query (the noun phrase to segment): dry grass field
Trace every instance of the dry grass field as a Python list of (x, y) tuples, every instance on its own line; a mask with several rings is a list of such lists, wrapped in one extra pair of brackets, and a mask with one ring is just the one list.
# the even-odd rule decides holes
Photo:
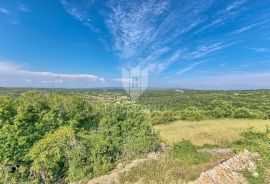
[(223, 145), (240, 139), (240, 135), (241, 131), (252, 127), (256, 130), (265, 130), (268, 125), (270, 127), (270, 120), (240, 120), (226, 119), (224, 120), (207, 120), (195, 122), (187, 121), (177, 121), (173, 123), (164, 125), (159, 125), (155, 126), (155, 130), (159, 132), (162, 139), (166, 142), (171, 145), (183, 139), (190, 140), (194, 145), (201, 146), (205, 144)]

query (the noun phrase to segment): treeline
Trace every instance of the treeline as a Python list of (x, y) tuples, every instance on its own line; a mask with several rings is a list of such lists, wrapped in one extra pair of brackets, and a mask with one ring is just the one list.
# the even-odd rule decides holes
[(207, 110), (210, 102), (214, 100), (223, 100), (229, 102), (235, 108), (246, 108), (254, 110), (259, 110), (263, 112), (270, 110), (270, 90), (256, 90), (246, 91), (242, 90), (236, 91), (221, 91), (185, 90), (180, 91), (176, 90), (147, 90), (139, 99), (139, 103), (151, 107), (163, 107), (172, 110), (182, 110), (189, 107), (193, 106), (203, 110)]
[(113, 106), (106, 106), (106, 111), (102, 105), (98, 108), (88, 99), (74, 95), (71, 96), (47, 93), (32, 92), (28, 92), (17, 98), (4, 96), (0, 96), (0, 183), (66, 183), (96, 176), (104, 174), (113, 169), (118, 163), (155, 150), (159, 149), (159, 141), (158, 137), (154, 132), (149, 121), (141, 107), (132, 103), (122, 104), (118, 103)]
[(231, 103), (224, 100), (211, 100), (203, 109), (199, 107), (193, 106), (182, 109), (184, 110), (175, 111), (171, 110), (159, 111), (153, 111), (152, 116), (152, 123), (155, 124), (159, 124), (168, 123), (174, 121), (178, 119), (183, 120), (197, 121), (207, 119), (226, 119), (230, 118), (239, 119), (270, 119), (270, 111), (265, 111), (255, 110), (244, 107), (235, 108)]
[(185, 90), (148, 90), (139, 98), (138, 103), (153, 110), (152, 119), (153, 124), (167, 123), (178, 119), (187, 120), (219, 119), (229, 118), (242, 119), (270, 119), (270, 90), (237, 91), (207, 91)]
[(264, 113), (258, 110), (254, 110), (243, 107), (237, 108), (233, 107), (232, 104), (226, 101), (220, 100), (214, 100), (209, 103), (208, 108), (209, 109), (201, 109), (197, 107), (189, 107), (179, 112), (179, 118), (183, 120), (193, 120), (214, 119), (223, 119), (227, 118), (242, 119), (269, 119), (270, 117), (270, 112), (266, 112)]

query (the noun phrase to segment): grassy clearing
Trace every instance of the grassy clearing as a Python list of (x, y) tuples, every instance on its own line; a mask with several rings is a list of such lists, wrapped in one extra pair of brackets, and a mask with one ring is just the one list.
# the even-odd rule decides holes
[(162, 139), (166, 142), (171, 145), (183, 139), (190, 140), (194, 145), (201, 146), (205, 144), (220, 145), (229, 144), (240, 139), (240, 135), (241, 131), (245, 130), (252, 127), (256, 130), (265, 130), (266, 126), (270, 126), (270, 120), (240, 120), (226, 119), (224, 120), (207, 120), (195, 122), (187, 121), (177, 121), (173, 123), (164, 125), (159, 125), (155, 126), (155, 130), (159, 132)]
[[(259, 173), (259, 177), (254, 177), (252, 172), (247, 171), (243, 171), (243, 173), (248, 179), (251, 184), (259, 184), (270, 183), (270, 150), (270, 136), (269, 129), (265, 128), (270, 125), (270, 121), (256, 120), (210, 120), (206, 121), (195, 122), (179, 121), (171, 124), (154, 126), (156, 130), (160, 131), (161, 137), (166, 140), (169, 144), (173, 145), (171, 150), (166, 153), (158, 160), (148, 161), (130, 170), (130, 172), (122, 174), (120, 183), (148, 183), (155, 184), (172, 183), (177, 184), (186, 183), (195, 179), (199, 176), (201, 172), (208, 170), (219, 164), (221, 160), (225, 160), (231, 157), (231, 154), (223, 155), (210, 155), (198, 151), (199, 147), (205, 144), (215, 145), (218, 147), (226, 146), (231, 148), (237, 152), (241, 152), (246, 149), (250, 151), (259, 153), (261, 159), (257, 164), (257, 172)], [(254, 129), (248, 129), (252, 127)]]
[(218, 164), (220, 160), (225, 159), (230, 157), (230, 155), (224, 155), (214, 156), (204, 153), (198, 152), (198, 148), (189, 141), (181, 141), (174, 145), (172, 150), (165, 154), (158, 160), (147, 161), (132, 169), (128, 172), (121, 175), (120, 180), (120, 184), (135, 183), (165, 184), (163, 183), (179, 184), (186, 183), (197, 178), (200, 174), (200, 173), (213, 167)]
[(120, 178), (120, 184), (134, 183), (138, 183), (165, 184), (163, 183), (178, 184), (187, 183), (187, 181), (192, 181), (199, 177), (200, 173), (207, 170), (212, 168), (221, 162), (219, 161), (228, 158), (224, 156), (223, 157), (219, 156), (219, 157), (216, 156), (211, 158), (206, 161), (199, 164), (188, 164), (183, 162), (183, 161), (172, 158), (165, 157), (159, 160), (154, 160), (146, 162), (134, 168), (127, 173), (124, 173)]

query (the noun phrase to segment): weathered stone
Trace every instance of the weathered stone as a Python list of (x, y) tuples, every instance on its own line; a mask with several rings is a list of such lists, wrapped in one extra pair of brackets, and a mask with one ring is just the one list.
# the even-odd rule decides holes
[[(119, 164), (116, 169), (111, 172), (112, 173), (107, 175), (101, 176), (99, 177), (88, 181), (87, 184), (114, 184), (119, 183), (119, 176), (123, 173), (130, 171), (130, 169), (131, 169), (148, 160), (156, 160), (159, 158), (160, 154), (161, 153), (149, 153), (147, 157), (148, 158), (142, 159), (137, 159), (126, 165), (122, 164)], [(72, 184), (81, 184), (86, 182), (76, 182)]]
[(246, 178), (239, 172), (243, 170), (247, 169), (251, 171), (255, 171), (256, 169), (255, 161), (259, 158), (258, 154), (252, 153), (246, 150), (244, 152), (234, 156), (226, 161), (222, 163), (210, 170), (202, 173), (198, 179), (188, 183), (191, 184), (248, 184), (248, 182)]
[(207, 149), (203, 149), (199, 151), (201, 152), (205, 152), (213, 155), (220, 155), (233, 154), (233, 150), (232, 150), (229, 148), (226, 148), (222, 149), (209, 149), (211, 150)]
[(253, 174), (254, 177), (258, 177), (259, 175), (259, 173), (255, 172)]

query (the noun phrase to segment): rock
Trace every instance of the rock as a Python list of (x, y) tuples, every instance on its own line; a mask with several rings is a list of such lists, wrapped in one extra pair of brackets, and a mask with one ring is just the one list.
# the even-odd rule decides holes
[(245, 150), (244, 152), (233, 156), (233, 157), (222, 163), (210, 170), (205, 172), (201, 173), (200, 177), (194, 181), (188, 183), (191, 184), (243, 184), (248, 184), (248, 183), (247, 179), (239, 172), (245, 169), (252, 170), (256, 169), (255, 161), (258, 159), (259, 155)]
[(259, 173), (255, 172), (253, 174), (254, 177), (258, 177), (259, 175)]
[(256, 170), (256, 164), (254, 162), (250, 161), (248, 163), (248, 171), (253, 172), (257, 171)]
[(233, 150), (232, 150), (229, 148), (226, 148), (222, 149), (213, 149), (207, 150), (209, 149), (205, 150), (207, 149), (200, 150), (200, 152), (204, 152), (214, 155), (220, 155), (233, 154), (234, 153)]
[(160, 146), (161, 151), (164, 152), (167, 150), (166, 145), (165, 143), (161, 143)]
[(154, 153), (149, 153), (147, 157), (148, 159), (157, 160), (159, 158), (160, 154), (158, 153), (152, 152)]
[[(88, 181), (87, 184), (114, 184), (119, 183), (119, 176), (124, 173), (131, 171), (129, 170), (148, 160), (156, 160), (159, 158), (160, 154), (161, 153), (157, 153), (153, 152), (148, 154), (147, 158), (142, 159), (138, 159), (134, 160), (128, 164), (124, 165), (125, 164), (118, 164), (117, 168), (111, 172), (111, 174), (106, 175), (95, 178)], [(72, 184), (81, 184), (84, 182), (76, 182)]]

